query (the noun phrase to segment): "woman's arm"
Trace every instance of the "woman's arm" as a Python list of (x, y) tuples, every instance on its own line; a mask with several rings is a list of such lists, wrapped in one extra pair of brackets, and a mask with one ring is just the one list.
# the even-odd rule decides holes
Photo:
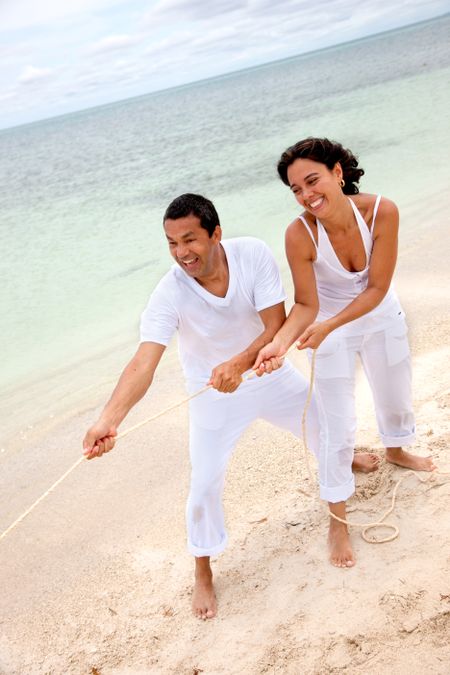
[[(315, 318), (319, 308), (313, 264), (316, 254), (315, 248), (303, 225), (297, 219), (287, 228), (285, 241), (286, 253), (292, 276), (295, 294), (294, 303), (286, 320), (271, 342), (260, 351), (253, 367), (258, 370), (263, 362), (275, 357), (283, 356), (298, 337)], [(270, 365), (268, 370), (260, 369), (260, 374), (270, 371)]]
[(309, 326), (300, 337), (301, 348), (317, 348), (324, 338), (333, 330), (368, 313), (381, 303), (389, 288), (395, 268), (397, 258), (399, 218), (398, 210), (395, 204), (389, 200), (383, 198), (380, 203), (373, 239), (374, 242), (369, 269), (368, 287), (360, 294), (346, 307), (340, 312), (326, 321)]

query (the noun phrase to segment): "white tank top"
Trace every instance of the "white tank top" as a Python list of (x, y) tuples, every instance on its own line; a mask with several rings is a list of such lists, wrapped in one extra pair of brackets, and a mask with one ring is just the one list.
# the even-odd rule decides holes
[[(366, 263), (363, 270), (356, 272), (351, 272), (344, 268), (337, 255), (321, 222), (317, 220), (317, 229), (318, 243), (316, 244), (313, 234), (304, 216), (298, 216), (310, 235), (316, 250), (316, 258), (313, 264), (319, 301), (318, 321), (323, 321), (337, 314), (347, 306), (361, 293), (366, 289), (368, 282), (370, 260), (373, 246), (372, 234), (381, 195), (377, 195), (370, 231), (353, 201), (349, 198), (361, 236), (366, 256)], [(397, 315), (403, 315), (403, 311), (392, 284), (380, 304), (368, 313), (336, 329), (340, 334), (351, 335), (360, 335), (374, 332), (384, 329)]]

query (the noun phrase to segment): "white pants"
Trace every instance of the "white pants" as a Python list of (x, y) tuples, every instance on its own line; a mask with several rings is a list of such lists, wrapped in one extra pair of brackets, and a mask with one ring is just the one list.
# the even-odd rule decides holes
[[(301, 437), (301, 419), (308, 389), (307, 380), (287, 361), (279, 371), (243, 382), (233, 394), (222, 394), (212, 389), (190, 401), (190, 454), (192, 470), (190, 491), (186, 511), (188, 539), (188, 550), (197, 557), (218, 555), (226, 547), (227, 539), (222, 502), (222, 496), (227, 463), (240, 436), (250, 423), (258, 418), (262, 418)], [(307, 437), (309, 449), (317, 454), (319, 446), (319, 425), (317, 404), (313, 396), (307, 414)]]
[(332, 503), (344, 501), (352, 495), (355, 489), (352, 468), (356, 427), (355, 404), (355, 377), (356, 353), (360, 357), (372, 391), (379, 433), (384, 447), (397, 447), (413, 443), (415, 438), (415, 425), (411, 394), (411, 366), (406, 324), (402, 315), (395, 318), (387, 329), (363, 336), (337, 337), (331, 333), (318, 349), (316, 357), (315, 389), (320, 410), (321, 422), (321, 438), (319, 456), (320, 497)]

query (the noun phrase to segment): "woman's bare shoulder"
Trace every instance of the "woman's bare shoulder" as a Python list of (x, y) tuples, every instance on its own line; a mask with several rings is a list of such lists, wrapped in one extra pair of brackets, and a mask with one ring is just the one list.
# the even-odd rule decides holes
[[(306, 254), (308, 258), (315, 257), (315, 248), (310, 235), (305, 226), (303, 221), (298, 217), (289, 224), (286, 229), (285, 238), (286, 247), (287, 251), (295, 249)], [(314, 234), (315, 223), (310, 222), (310, 218), (306, 217), (306, 214), (302, 214), (305, 218), (306, 221), (313, 231)]]
[(311, 241), (311, 237), (305, 225), (304, 220), (308, 224), (309, 228), (314, 234), (316, 229), (316, 224), (314, 219), (307, 212), (303, 212), (303, 213), (289, 224), (286, 229), (286, 239), (305, 239)]
[[(372, 223), (376, 201), (378, 195), (367, 193), (360, 193), (351, 197), (369, 227)], [(377, 212), (377, 220), (392, 217), (398, 215), (398, 209), (395, 203), (391, 200), (382, 195)]]

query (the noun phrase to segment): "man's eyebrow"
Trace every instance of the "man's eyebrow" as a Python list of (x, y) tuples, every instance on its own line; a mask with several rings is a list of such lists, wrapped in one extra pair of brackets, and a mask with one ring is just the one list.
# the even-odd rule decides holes
[[(189, 237), (195, 236), (195, 233), (192, 231), (188, 231), (190, 232), (184, 233), (181, 237), (181, 239), (185, 239)], [(166, 233), (166, 238), (169, 240), (174, 240), (167, 234)]]

